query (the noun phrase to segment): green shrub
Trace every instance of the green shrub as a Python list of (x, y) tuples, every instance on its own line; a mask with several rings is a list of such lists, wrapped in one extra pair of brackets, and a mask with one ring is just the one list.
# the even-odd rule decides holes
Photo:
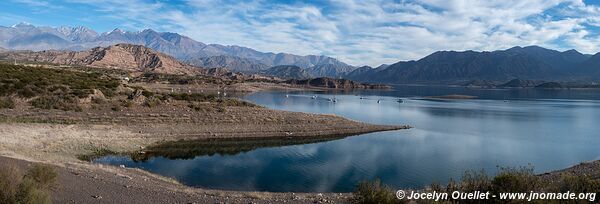
[(5, 96), (13, 94), (27, 98), (31, 98), (42, 95), (46, 95), (50, 93), (57, 93), (70, 94), (82, 98), (86, 97), (93, 92), (94, 88), (103, 92), (105, 96), (112, 96), (120, 84), (119, 81), (101, 73), (93, 72), (84, 72), (49, 68), (37, 67), (32, 67), (4, 64), (0, 64), (0, 96)]
[(0, 97), (0, 109), (6, 108), (11, 109), (12, 109), (15, 107), (14, 100), (13, 102), (12, 98), (8, 97)]
[(16, 196), (18, 198), (16, 203), (23, 204), (47, 204), (52, 203), (48, 192), (44, 189), (38, 187), (38, 183), (34, 180), (29, 178), (25, 178), (19, 186), (18, 192)]
[(56, 180), (57, 174), (52, 166), (36, 164), (31, 167), (24, 176), (20, 173), (20, 169), (14, 164), (3, 164), (0, 167), (0, 203), (13, 204), (42, 204), (51, 203), (50, 188)]
[[(578, 193), (600, 192), (600, 178), (588, 175), (575, 175), (571, 173), (565, 173), (557, 177), (553, 177), (542, 179), (544, 176), (534, 175), (534, 167), (528, 166), (527, 167), (511, 168), (500, 168), (496, 176), (492, 177), (488, 176), (484, 171), (467, 171), (463, 174), (461, 182), (457, 182), (451, 179), (445, 187), (439, 184), (433, 183), (425, 192), (435, 191), (439, 193), (446, 193), (450, 194), (455, 191), (466, 192), (478, 191), (483, 192), (489, 191), (493, 194), (497, 195), (500, 193), (524, 193), (533, 192), (550, 192), (559, 193), (568, 191)], [(406, 200), (394, 200), (394, 191), (382, 184), (378, 181), (361, 183), (353, 194), (352, 202), (359, 203), (386, 203), (409, 202)], [(470, 200), (448, 201), (450, 203), (523, 203), (519, 201), (500, 200), (492, 197), (491, 199), (484, 202), (480, 200)], [(535, 200), (531, 203), (562, 203), (561, 201)], [(430, 203), (433, 201), (423, 200), (413, 201), (419, 203)]]
[(9, 163), (5, 163), (0, 166), (0, 203), (16, 203), (17, 199), (16, 195), (18, 191), (19, 186), (22, 181), (23, 176), (22, 174), (15, 164)]
[(565, 173), (560, 176), (560, 180), (553, 190), (559, 192), (565, 192), (569, 191), (574, 192), (600, 192), (600, 180), (592, 178), (586, 175), (574, 175), (570, 173)]
[(498, 174), (493, 178), (492, 183), (491, 181), (494, 192), (528, 192), (541, 189), (540, 180), (534, 173), (533, 167), (522, 167), (518, 168), (501, 168)]
[(37, 184), (41, 186), (39, 187), (47, 188), (51, 186), (55, 181), (57, 177), (57, 173), (55, 171), (53, 167), (46, 165), (42, 165), (36, 164), (38, 165), (35, 165), (31, 168), (29, 170), (25, 176), (25, 178), (29, 178), (33, 180)]
[(490, 179), (484, 170), (479, 170), (481, 171), (466, 171), (463, 175), (460, 183), (460, 187), (461, 191), (467, 192), (478, 191), (486, 191), (491, 190), (491, 184)]
[(29, 102), (31, 105), (37, 108), (44, 109), (57, 109), (67, 111), (83, 111), (79, 104), (78, 98), (72, 95), (53, 95), (49, 96), (47, 95), (43, 95)]
[(352, 200), (353, 203), (368, 204), (387, 204), (402, 203), (403, 201), (397, 198), (393, 189), (381, 183), (379, 179), (371, 182), (363, 182), (359, 183), (353, 195)]
[(142, 95), (146, 97), (150, 97), (154, 96), (154, 93), (146, 90), (143, 90), (142, 93)]
[(157, 106), (158, 105), (162, 102), (161, 99), (160, 99), (156, 97), (149, 97), (151, 98), (147, 98), (144, 103), (144, 106), (152, 108)]
[(185, 93), (170, 93), (169, 96), (174, 99), (177, 100), (189, 101), (204, 102), (208, 102), (215, 101), (217, 100), (217, 96), (213, 94), (209, 94), (193, 93), (189, 94)]

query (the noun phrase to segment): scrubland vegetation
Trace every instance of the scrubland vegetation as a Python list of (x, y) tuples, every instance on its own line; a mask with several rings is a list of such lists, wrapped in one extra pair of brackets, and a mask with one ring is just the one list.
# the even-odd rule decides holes
[[(34, 67), (5, 64), (0, 64), (0, 109), (11, 109), (15, 107), (15, 99), (21, 99), (33, 108), (46, 109), (54, 109), (66, 111), (84, 111), (85, 107), (81, 102), (90, 97), (91, 107), (96, 110), (105, 108), (114, 111), (120, 111), (138, 105), (152, 108), (173, 100), (189, 102), (189, 107), (197, 111), (206, 110), (219, 110), (219, 108), (203, 107), (207, 105), (198, 102), (211, 103), (220, 107), (231, 106), (255, 106), (251, 103), (228, 98), (223, 98), (213, 94), (193, 93), (156, 93), (148, 91), (141, 87), (128, 86), (115, 77), (115, 73), (92, 69), (69, 69)], [(198, 77), (150, 74), (145, 74), (137, 79), (151, 81), (162, 80), (182, 82), (181, 80), (189, 82), (202, 79)]]
[[(485, 192), (489, 191), (491, 194), (508, 193), (550, 192), (557, 193), (571, 192), (580, 193), (589, 193), (600, 192), (600, 178), (589, 175), (576, 175), (571, 173), (565, 172), (551, 178), (547, 178), (541, 175), (534, 174), (533, 167), (522, 167), (520, 168), (500, 168), (498, 173), (494, 176), (489, 176), (485, 171), (468, 171), (464, 173), (460, 181), (450, 180), (447, 185), (433, 184), (420, 192), (436, 192), (441, 193), (445, 192), (449, 194), (455, 191), (466, 192), (472, 192), (476, 191)], [(523, 203), (587, 203), (587, 200), (535, 200), (531, 202), (524, 200), (501, 200), (498, 198), (491, 198), (491, 200), (450, 200), (438, 202), (431, 200), (420, 200), (412, 201), (405, 199), (397, 199), (395, 194), (397, 189), (383, 184), (378, 180), (359, 183), (353, 195), (352, 202), (365, 204), (376, 203), (381, 204), (404, 203), (414, 202), (419, 203)]]

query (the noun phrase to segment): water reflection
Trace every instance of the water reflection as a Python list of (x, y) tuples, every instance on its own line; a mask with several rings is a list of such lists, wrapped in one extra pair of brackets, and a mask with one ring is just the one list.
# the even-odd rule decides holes
[[(266, 92), (249, 95), (246, 99), (271, 108), (283, 110), (333, 114), (356, 120), (379, 124), (410, 124), (416, 128), (408, 130), (381, 132), (317, 143), (301, 144), (277, 143), (248, 145), (236, 143), (222, 145), (202, 144), (218, 149), (209, 151), (184, 148), (190, 154), (156, 154), (140, 159), (145, 162), (136, 162), (129, 157), (111, 156), (101, 158), (95, 162), (137, 167), (163, 175), (173, 177), (186, 184), (208, 188), (239, 190), (315, 192), (333, 191), (338, 192), (352, 191), (356, 183), (363, 180), (379, 178), (385, 183), (398, 188), (420, 188), (434, 181), (445, 183), (451, 178), (457, 178), (466, 170), (484, 169), (492, 173), (496, 171), (498, 166), (524, 166), (532, 163), (538, 173), (568, 167), (583, 161), (600, 159), (599, 143), (600, 102), (592, 99), (600, 99), (600, 92), (581, 91), (553, 92), (530, 90), (474, 90), (458, 88), (420, 87), (402, 87), (392, 91), (320, 93), (306, 92), (272, 93)], [(473, 100), (415, 100), (420, 97), (449, 94), (476, 95), (483, 99)], [(337, 103), (310, 98), (314, 95), (323, 98), (338, 98)], [(398, 97), (406, 98), (405, 103), (396, 103)]]
[(345, 137), (312, 138), (310, 137), (299, 138), (247, 138), (242, 140), (238, 139), (222, 139), (216, 140), (212, 139), (194, 140), (186, 140), (165, 142), (145, 148), (143, 151), (136, 152), (131, 154), (131, 160), (138, 162), (144, 162), (156, 157), (161, 157), (171, 159), (192, 159), (199, 156), (212, 156), (216, 155), (231, 156), (261, 148), (316, 143), (340, 139)]

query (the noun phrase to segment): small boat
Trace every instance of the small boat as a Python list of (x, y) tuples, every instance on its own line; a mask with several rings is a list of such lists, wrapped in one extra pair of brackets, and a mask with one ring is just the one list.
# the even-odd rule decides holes
[(315, 95), (310, 98), (312, 99), (316, 99), (318, 97)]
[(290, 96), (287, 94), (284, 96), (287, 98)]
[(399, 103), (404, 103), (403, 99), (400, 98), (396, 101)]
[(334, 98), (332, 101), (333, 103), (337, 103), (337, 99)]
[(366, 98), (361, 96), (360, 99), (362, 100)]
[(377, 100), (377, 103), (380, 103), (380, 100)]

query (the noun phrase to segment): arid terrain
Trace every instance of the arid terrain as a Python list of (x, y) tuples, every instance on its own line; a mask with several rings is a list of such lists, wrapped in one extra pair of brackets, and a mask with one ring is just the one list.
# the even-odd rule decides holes
[[(292, 141), (301, 141), (307, 138), (334, 139), (363, 133), (410, 128), (406, 125), (390, 126), (368, 124), (334, 116), (272, 110), (230, 97), (238, 93), (266, 90), (298, 90), (306, 88), (319, 90), (323, 88), (255, 81), (239, 82), (232, 74), (220, 73), (216, 70), (185, 71), (186, 67), (162, 62), (171, 59), (154, 53), (149, 62), (145, 56), (152, 51), (144, 51), (139, 56), (140, 48), (118, 46), (102, 51), (93, 51), (99, 56), (111, 56), (110, 60), (87, 56), (79, 59), (82, 53), (46, 53), (40, 62), (62, 63), (71, 62), (66, 65), (44, 64), (21, 66), (3, 64), (0, 69), (2, 80), (0, 119), (0, 160), (25, 168), (31, 163), (44, 163), (56, 166), (59, 177), (57, 186), (53, 187), (53, 200), (57, 203), (85, 203), (97, 201), (103, 203), (125, 202), (130, 203), (191, 203), (222, 202), (235, 203), (264, 202), (269, 203), (283, 201), (303, 203), (314, 202), (346, 201), (349, 194), (310, 194), (243, 192), (233, 192), (199, 189), (184, 186), (173, 180), (134, 169), (114, 167), (89, 163), (90, 158), (108, 153), (143, 154), (147, 147), (171, 141), (240, 140), (282, 139)], [(126, 69), (113, 69), (123, 62)], [(100, 61), (105, 68), (98, 68)]]

